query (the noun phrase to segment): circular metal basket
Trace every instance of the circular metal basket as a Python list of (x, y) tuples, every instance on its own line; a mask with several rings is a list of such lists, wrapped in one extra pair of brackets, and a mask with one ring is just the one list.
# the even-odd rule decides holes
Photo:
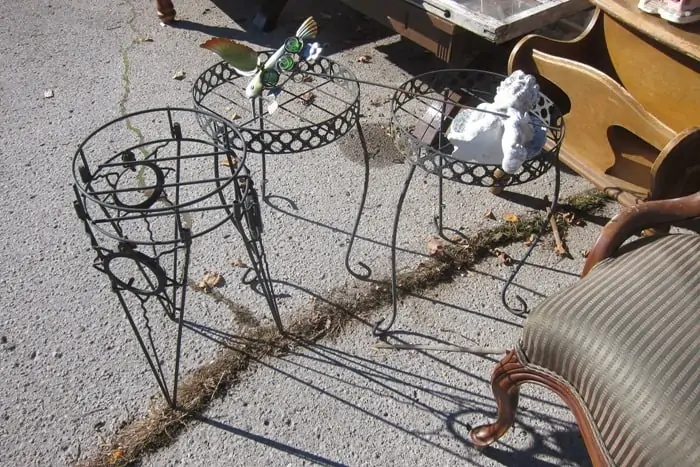
[[(240, 75), (224, 62), (217, 63), (200, 75), (194, 83), (192, 93), (196, 108), (202, 109), (234, 123), (243, 137), (234, 141), (235, 148), (246, 148), (248, 152), (275, 154), (287, 154), (316, 149), (331, 143), (345, 134), (354, 127), (359, 116), (359, 86), (354, 77), (348, 69), (324, 56), (311, 63), (297, 57), (298, 63), (295, 71), (283, 75), (279, 85), (280, 93), (277, 97), (278, 107), (272, 114), (267, 109), (269, 92), (265, 90), (259, 98), (250, 99), (245, 96), (245, 88), (251, 78)], [(274, 51), (260, 52), (265, 61)], [(202, 121), (204, 130), (208, 132), (206, 121)]]
[[(79, 146), (73, 160), (73, 171), (76, 193), (81, 201), (81, 218), (90, 222), (99, 231), (110, 238), (135, 244), (167, 244), (180, 241), (174, 230), (186, 227), (190, 239), (208, 233), (242, 212), (248, 189), (247, 185), (246, 150), (234, 148), (233, 139), (242, 137), (233, 125), (213, 115), (194, 109), (162, 108), (132, 113), (107, 123), (90, 134)], [(199, 126), (204, 119), (208, 125), (208, 132), (217, 141), (210, 141)]]
[(403, 83), (393, 97), (391, 126), (393, 139), (398, 149), (410, 163), (438, 176), (464, 184), (488, 187), (503, 187), (522, 184), (539, 178), (549, 170), (557, 159), (564, 133), (564, 125), (561, 112), (549, 98), (542, 94), (536, 106), (530, 113), (547, 126), (546, 143), (542, 151), (536, 156), (526, 161), (515, 174), (505, 174), (500, 166), (458, 160), (451, 156), (454, 147), (444, 135), (460, 108), (457, 104), (474, 107), (484, 102), (492, 102), (498, 86), (506, 76), (481, 70), (460, 69), (456, 70), (443, 70), (425, 73)]

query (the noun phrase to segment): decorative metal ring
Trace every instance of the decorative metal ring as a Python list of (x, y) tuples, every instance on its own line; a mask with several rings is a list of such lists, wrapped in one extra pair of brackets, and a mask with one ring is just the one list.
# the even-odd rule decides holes
[[(104, 259), (104, 267), (106, 272), (120, 287), (133, 293), (139, 295), (151, 296), (161, 294), (165, 289), (167, 279), (164, 271), (155, 260), (140, 252), (135, 250), (127, 250), (129, 251), (110, 252)], [(111, 262), (118, 259), (128, 259), (150, 271), (157, 281), (151, 289), (142, 289), (134, 286), (133, 281), (127, 282), (123, 281), (111, 270)]]
[(113, 195), (115, 205), (123, 208), (132, 209), (146, 209), (153, 205), (161, 196), (163, 192), (163, 188), (165, 181), (165, 176), (162, 170), (154, 162), (148, 161), (137, 161), (128, 164), (130, 167), (141, 166), (148, 167), (155, 175), (156, 179), (155, 186), (146, 188), (144, 190), (148, 189), (152, 191), (150, 195), (142, 202), (134, 204), (129, 204), (121, 201), (116, 191)]

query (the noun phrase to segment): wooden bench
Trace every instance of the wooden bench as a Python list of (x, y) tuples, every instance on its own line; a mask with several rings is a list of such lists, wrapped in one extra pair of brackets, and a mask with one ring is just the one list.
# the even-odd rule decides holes
[(571, 168), (628, 206), (647, 200), (672, 198), (700, 190), (700, 64), (700, 24), (679, 27), (636, 9), (636, 0), (592, 0), (597, 8), (590, 24), (580, 36), (570, 41), (557, 41), (534, 35), (526, 36), (512, 50), (508, 71), (519, 69), (539, 75), (545, 94), (552, 96), (559, 105), (570, 110), (565, 114), (566, 134), (561, 153), (562, 160)]

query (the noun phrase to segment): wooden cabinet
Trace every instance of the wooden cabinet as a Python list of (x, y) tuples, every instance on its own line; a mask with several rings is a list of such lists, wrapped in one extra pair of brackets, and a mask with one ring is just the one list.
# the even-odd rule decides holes
[(560, 157), (569, 167), (618, 199), (622, 204), (631, 205), (644, 200), (669, 198), (700, 190), (700, 24), (679, 27), (636, 9), (636, 0), (593, 0), (597, 10), (586, 30), (578, 37), (570, 41), (557, 41), (534, 35), (527, 36), (517, 43), (510, 56), (509, 70), (520, 69), (538, 75), (545, 94), (550, 94), (565, 110), (566, 133)]

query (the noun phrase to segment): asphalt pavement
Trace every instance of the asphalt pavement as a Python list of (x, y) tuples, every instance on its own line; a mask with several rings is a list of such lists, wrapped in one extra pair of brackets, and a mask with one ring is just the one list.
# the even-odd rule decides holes
[[(435, 58), (337, 2), (291, 1), (274, 32), (262, 34), (252, 27), (253, 2), (229, 2), (225, 12), (207, 0), (177, 1), (178, 26), (160, 26), (153, 2), (102, 2), (30, 0), (0, 7), (0, 104), (1, 243), (0, 282), (0, 465), (69, 465), (92, 458), (122, 430), (143, 417), (161, 394), (106, 277), (91, 267), (94, 255), (74, 208), (72, 159), (79, 144), (96, 128), (130, 112), (163, 107), (193, 107), (191, 88), (197, 77), (218, 60), (198, 45), (212, 36), (226, 36), (248, 43), (257, 50), (274, 48), (310, 14), (318, 18), (325, 56), (345, 65), (359, 79), (397, 85), (417, 74), (445, 67)], [(488, 381), (498, 355), (482, 357), (460, 352), (377, 350), (371, 324), (392, 312), (386, 303), (369, 312), (369, 322), (352, 321), (336, 337), (301, 345), (282, 355), (261, 359), (239, 374), (237, 383), (209, 402), (198, 418), (189, 419), (173, 438), (138, 456), (143, 465), (464, 465), (493, 466), (589, 465), (573, 416), (556, 396), (535, 387), (524, 388), (516, 426), (494, 447), (479, 452), (468, 443), (468, 427), (494, 419), (495, 407)], [(350, 297), (368, 285), (349, 274), (345, 261), (363, 187), (364, 163), (357, 128), (320, 150), (267, 158), (267, 189), (270, 199), (261, 208), (265, 227), (263, 241), (284, 324), (304, 321), (330, 293)], [(494, 348), (511, 348), (524, 321), (504, 310), (499, 293), (512, 268), (495, 255), (441, 284), (402, 299), (394, 327), (418, 344), (438, 341)], [(373, 277), (388, 279), (392, 222), (408, 167), (388, 136), (392, 90), (361, 85), (361, 124), (370, 156), (369, 191), (348, 267), (360, 272), (360, 261), (371, 268)], [(225, 278), (214, 294), (188, 293), (187, 318), (233, 336), (273, 324), (265, 299), (242, 281), (245, 252), (235, 230), (223, 227), (194, 241), (189, 276), (196, 282), (211, 270)], [(503, 224), (505, 215), (529, 216), (545, 195), (552, 197), (553, 170), (536, 181), (511, 190), (512, 196), (496, 197), (483, 188), (444, 183), (445, 222), (468, 235)], [(603, 222), (618, 209), (611, 204), (597, 217), (568, 231), (567, 242), (572, 258), (556, 256), (549, 235), (536, 249), (511, 290), (533, 305), (575, 280)], [(419, 169), (412, 180), (399, 221), (397, 263), (401, 271), (419, 268), (429, 257), (437, 203), (438, 178)], [(183, 379), (217, 358), (222, 346), (209, 336), (186, 329), (183, 340)], [(565, 170), (562, 175), (562, 199), (590, 189), (589, 182)], [(261, 159), (250, 153), (246, 162), (255, 181), (261, 178)], [(514, 259), (525, 253), (525, 244), (503, 247)], [(172, 329), (166, 328), (157, 344), (172, 345)], [(292, 116), (282, 124), (299, 125)]]

